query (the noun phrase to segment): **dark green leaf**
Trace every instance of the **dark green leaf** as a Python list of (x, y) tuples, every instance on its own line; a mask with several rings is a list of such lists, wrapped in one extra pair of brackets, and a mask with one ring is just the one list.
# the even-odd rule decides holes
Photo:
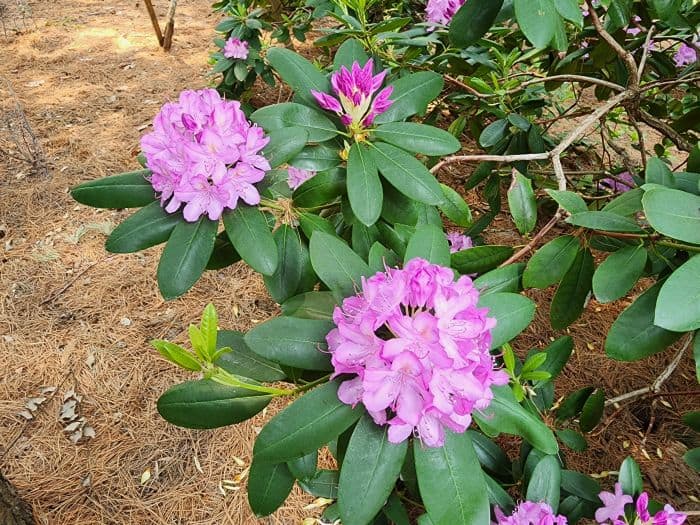
[(285, 463), (269, 463), (253, 458), (248, 477), (248, 503), (257, 516), (266, 516), (272, 513), (280, 507), (290, 493), (295, 481), (294, 477)]
[(580, 251), (573, 263), (562, 279), (552, 301), (550, 311), (550, 319), (553, 329), (564, 329), (577, 319), (583, 311), (587, 297), (591, 289), (592, 279), (594, 271), (594, 262), (590, 249)]
[(283, 365), (310, 370), (332, 370), (330, 358), (327, 352), (326, 336), (334, 326), (331, 321), (286, 317), (282, 316), (270, 319), (256, 326), (245, 335), (245, 343), (256, 353), (272, 361)]
[(700, 255), (695, 255), (675, 270), (665, 282), (662, 287), (658, 297), (655, 309), (654, 325), (676, 332), (685, 332), (700, 329)]
[(602, 208), (602, 211), (613, 213), (624, 216), (634, 215), (642, 210), (642, 201), (641, 201), (644, 191), (640, 188), (636, 188), (623, 193), (611, 201)]
[(348, 198), (354, 214), (364, 225), (371, 226), (378, 220), (382, 210), (383, 192), (381, 181), (379, 177), (377, 167), (367, 146), (361, 143), (354, 143), (350, 150), (347, 165), (347, 188)]
[(499, 477), (508, 476), (511, 470), (511, 462), (501, 448), (489, 438), (479, 432), (472, 430), (466, 430), (472, 440), (476, 454), (482, 467)]
[(302, 128), (282, 128), (267, 132), (270, 140), (263, 150), (262, 153), (269, 162), (272, 168), (278, 167), (298, 155), (306, 145), (307, 141), (307, 131)]
[(410, 525), (410, 520), (408, 512), (406, 508), (395, 492), (391, 494), (382, 510), (384, 514), (390, 521), (393, 525)]
[(440, 205), (440, 209), (447, 218), (458, 226), (465, 227), (465, 228), (471, 225), (472, 221), (472, 215), (469, 207), (465, 200), (454, 190), (448, 186), (443, 184), (440, 184), (444, 197), (444, 202)]
[(557, 420), (573, 419), (577, 414), (579, 414), (586, 401), (594, 390), (594, 387), (585, 387), (569, 394), (561, 403), (556, 413)]
[(390, 97), (392, 104), (386, 111), (375, 118), (375, 124), (381, 124), (390, 122), (401, 121), (416, 114), (421, 114), (425, 112), (428, 104), (439, 95), (443, 87), (443, 80), (441, 75), (428, 71), (423, 71), (407, 75), (391, 83), (393, 91)]
[(164, 210), (159, 202), (155, 201), (133, 214), (113, 230), (106, 242), (105, 248), (111, 253), (133, 253), (154, 246), (167, 241), (176, 225), (184, 220), (180, 213), (169, 214)]
[(483, 148), (488, 148), (497, 144), (505, 135), (508, 125), (508, 121), (504, 119), (499, 119), (489, 124), (481, 133), (479, 137), (479, 143)]
[(369, 253), (368, 260), (369, 265), (372, 270), (378, 272), (383, 272), (388, 267), (392, 267), (398, 264), (399, 260), (396, 254), (378, 242), (375, 242), (372, 246)]
[(556, 435), (562, 443), (572, 450), (578, 452), (582, 452), (586, 450), (588, 446), (587, 442), (584, 436), (574, 430), (568, 429), (556, 430)]
[(643, 480), (639, 466), (632, 457), (627, 457), (623, 462), (620, 468), (618, 478), (624, 493), (633, 496), (638, 496), (643, 490)]
[(269, 48), (267, 55), (267, 59), (272, 67), (295, 92), (298, 97), (308, 103), (314, 108), (317, 104), (311, 93), (312, 90), (323, 92), (330, 92), (330, 84), (328, 80), (314, 65), (298, 54), (288, 49), (277, 47)]
[(488, 523), (490, 513), (487, 487), (471, 439), (467, 433), (455, 434), (446, 429), (445, 444), (441, 447), (431, 447), (416, 445), (414, 449), (415, 462), (422, 499), (434, 525), (477, 524)]
[(624, 296), (630, 291), (642, 274), (647, 261), (647, 252), (642, 245), (626, 247), (610, 255), (595, 271), (592, 282), (594, 295), (599, 302), (604, 303), (616, 300)]
[(434, 264), (445, 266), (450, 266), (450, 248), (446, 236), (441, 228), (431, 225), (422, 225), (417, 227), (415, 233), (411, 238), (407, 247), (404, 259), (405, 263), (414, 258), (422, 258)]
[(225, 231), (222, 231), (216, 236), (214, 248), (207, 263), (206, 270), (218, 270), (229, 266), (241, 260), (240, 256), (233, 246)]
[(255, 111), (250, 117), (252, 121), (257, 123), (264, 128), (266, 132), (287, 128), (291, 128), (296, 130), (303, 129), (308, 133), (308, 140), (312, 142), (321, 142), (334, 138), (338, 132), (336, 126), (324, 115), (316, 110), (304, 105), (292, 102), (288, 102), (264, 107)]
[(555, 7), (558, 13), (565, 19), (571, 22), (581, 29), (583, 26), (583, 17), (582, 12), (577, 0), (554, 0)]
[(363, 525), (370, 522), (381, 509), (394, 488), (403, 464), (407, 449), (407, 440), (395, 445), (388, 441), (387, 426), (379, 426), (366, 414), (356, 426), (349, 443), (343, 462), (340, 474), (338, 497), (341, 517), (345, 525)]
[(503, 489), (499, 483), (488, 475), (484, 473), (483, 475), (487, 485), (488, 495), (489, 501), (493, 506), (497, 506), (506, 514), (510, 513), (515, 506), (515, 503), (510, 495)]
[(281, 305), (284, 315), (308, 319), (331, 320), (333, 310), (336, 305), (336, 301), (331, 292), (318, 291), (312, 291), (301, 294), (291, 298)]
[(486, 34), (494, 23), (503, 4), (503, 0), (473, 0), (464, 4), (455, 14), (450, 24), (449, 37), (452, 43), (457, 47), (464, 48), (474, 44)]
[(588, 211), (588, 207), (582, 197), (577, 193), (570, 191), (564, 191), (549, 189), (545, 190), (559, 206), (572, 214), (584, 212)]
[(311, 453), (334, 439), (362, 416), (363, 410), (359, 407), (355, 409), (341, 402), (337, 397), (338, 382), (331, 382), (305, 393), (268, 422), (259, 434), (254, 447), (254, 456), (261, 460), (276, 461), (288, 461)]
[(547, 358), (543, 365), (539, 369), (550, 374), (550, 379), (554, 379), (561, 373), (573, 351), (574, 344), (573, 339), (569, 336), (563, 336), (550, 344), (545, 350)]
[(262, 357), (249, 348), (244, 339), (244, 334), (235, 331), (219, 330), (217, 336), (217, 349), (227, 347), (232, 350), (223, 354), (216, 360), (215, 364), (230, 373), (262, 382), (273, 382), (285, 379), (285, 374), (277, 364)]
[(548, 504), (556, 515), (560, 498), (561, 468), (559, 462), (556, 456), (548, 455), (542, 458), (537, 464), (529, 480), (527, 488), (526, 499), (533, 502), (544, 502)]
[(299, 481), (299, 486), (306, 492), (316, 497), (320, 497), (330, 499), (337, 499), (338, 495), (338, 490), (339, 474), (337, 470), (331, 470), (323, 469), (318, 471), (318, 472), (313, 478)]
[(299, 480), (304, 480), (312, 478), (316, 475), (317, 464), (318, 460), (318, 451), (314, 451), (309, 454), (287, 462), (287, 466), (294, 477)]
[(580, 247), (578, 239), (570, 235), (566, 235), (554, 239), (538, 249), (528, 262), (523, 274), (523, 286), (527, 288), (545, 288), (560, 281), (575, 261)]
[(478, 307), (489, 308), (488, 316), (497, 319), (497, 325), (491, 331), (492, 336), (491, 349), (497, 348), (515, 337), (526, 328), (534, 318), (535, 304), (529, 298), (513, 293), (494, 293), (480, 296)]
[(378, 139), (414, 153), (419, 153), (431, 156), (441, 156), (450, 154), (459, 150), (461, 145), (457, 139), (447, 131), (428, 125), (409, 122), (395, 122), (379, 125), (373, 132)]
[(506, 260), (513, 254), (513, 249), (508, 246), (486, 245), (467, 249), (451, 254), (451, 266), (461, 274), (470, 274), (474, 273), (481, 274), (493, 269)]
[(181, 221), (175, 227), (167, 243), (160, 260), (157, 273), (159, 290), (166, 300), (173, 299), (180, 296), (189, 290), (204, 272), (214, 247), (218, 225), (218, 221), (212, 221), (205, 216), (194, 222)]
[(642, 201), (647, 219), (653, 228), (665, 235), (684, 241), (700, 245), (700, 196), (678, 190), (668, 189), (655, 189), (644, 193)]
[(579, 426), (582, 432), (590, 432), (597, 426), (603, 416), (604, 410), (605, 395), (603, 390), (599, 389), (592, 394), (587, 399), (583, 406), (579, 422)]
[(261, 411), (271, 401), (271, 396), (245, 389), (226, 386), (207, 379), (188, 381), (171, 387), (158, 399), (157, 408), (162, 417), (174, 425), (188, 428), (203, 429), (217, 428), (245, 421)]
[(339, 147), (332, 145), (326, 145), (328, 144), (310, 145), (301, 150), (301, 152), (288, 162), (290, 165), (298, 168), (315, 171), (319, 172), (329, 170), (338, 166), (341, 162), (339, 155)]
[(482, 295), (499, 292), (511, 292), (516, 293), (520, 292), (522, 288), (520, 282), (525, 267), (525, 263), (514, 263), (503, 267), (492, 270), (478, 277), (474, 282), (475, 287), (477, 287)]
[(150, 170), (140, 170), (140, 171), (124, 173), (86, 182), (71, 189), (71, 195), (76, 201), (89, 206), (100, 208), (132, 208), (145, 206), (156, 200), (156, 193), (147, 177), (151, 174)]
[(322, 232), (315, 232), (312, 236), (310, 244), (311, 261), (314, 269), (322, 281), (332, 290), (342, 297), (346, 297), (354, 294), (356, 289), (360, 284), (362, 276), (369, 276), (372, 272), (365, 262), (346, 244), (338, 238)]
[(599, 497), (601, 490), (600, 484), (592, 478), (578, 472), (564, 469), (561, 473), (561, 487), (564, 491), (593, 503), (599, 505), (601, 501)]
[(320, 172), (313, 177), (306, 181), (294, 191), (293, 196), (294, 206), (304, 208), (312, 208), (329, 204), (345, 192), (346, 182), (343, 171), (336, 169)]
[(510, 211), (518, 231), (523, 235), (532, 231), (536, 225), (537, 219), (537, 206), (531, 181), (518, 172), (515, 176), (507, 194)]
[(337, 50), (334, 57), (333, 66), (335, 70), (339, 70), (341, 66), (345, 66), (346, 68), (350, 69), (354, 62), (357, 62), (361, 67), (365, 65), (369, 59), (362, 44), (357, 40), (353, 38), (348, 38)]
[(299, 220), (301, 228), (305, 236), (310, 239), (314, 231), (321, 231), (331, 235), (336, 235), (335, 229), (332, 223), (326, 219), (312, 213), (304, 212), (299, 214)]
[(274, 232), (273, 237), (276, 243), (278, 252), (277, 260), (278, 262), (276, 271), (270, 276), (264, 276), (265, 285), (272, 298), (278, 303), (282, 303), (295, 295), (301, 281), (303, 268), (303, 249), (298, 231), (285, 224), (281, 226)]
[(276, 271), (278, 263), (278, 249), (265, 217), (257, 206), (248, 206), (241, 203), (234, 209), (223, 213), (223, 220), (226, 232), (233, 245), (246, 263), (250, 265), (253, 269), (265, 275), (271, 275)]
[(571, 224), (597, 230), (613, 232), (644, 233), (634, 220), (614, 213), (603, 211), (587, 211), (583, 212), (577, 212), (565, 221)]
[(700, 446), (695, 448), (691, 449), (683, 455), (683, 458), (686, 463), (697, 472), (700, 472)]

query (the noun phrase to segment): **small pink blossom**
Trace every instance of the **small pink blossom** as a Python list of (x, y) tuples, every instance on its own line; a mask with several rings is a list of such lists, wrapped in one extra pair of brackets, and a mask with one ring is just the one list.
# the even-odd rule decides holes
[(633, 26), (631, 25), (626, 28), (625, 31), (628, 34), (634, 36), (642, 32), (642, 28), (639, 25), (639, 21), (640, 23), (642, 19), (638, 15), (634, 15), (632, 19)]
[(506, 516), (499, 507), (495, 507), (494, 511), (497, 521), (491, 525), (567, 525), (567, 518), (562, 515), (556, 515), (548, 504), (541, 502), (537, 503), (528, 501), (524, 501), (518, 505), (511, 515)]
[(226, 58), (230, 58), (244, 60), (248, 58), (249, 50), (249, 45), (247, 41), (242, 41), (238, 38), (232, 37), (226, 41), (225, 45), (223, 49), (223, 54)]
[(373, 69), (373, 60), (370, 59), (362, 68), (356, 60), (349, 69), (343, 66), (331, 75), (331, 84), (335, 97), (327, 93), (311, 90), (312, 94), (321, 108), (336, 113), (345, 126), (358, 130), (372, 125), (376, 116), (384, 112), (391, 106), (392, 102), (389, 98), (393, 91), (393, 86), (386, 86), (380, 91), (380, 89), (389, 70), (385, 70), (374, 76)]
[(492, 330), (497, 322), (487, 316), (489, 310), (475, 306), (480, 296), (469, 277), (463, 276), (456, 281), (451, 269), (429, 263), (421, 259), (412, 259), (401, 269), (392, 268), (361, 280), (362, 291), (357, 295), (346, 298), (332, 315), (336, 327), (327, 336), (335, 376), (350, 375), (340, 384), (338, 396), (344, 403), (354, 405), (361, 402), (378, 425), (388, 425), (389, 442), (400, 443), (415, 433), (425, 446), (443, 446), (446, 428), (459, 434), (470, 426), (472, 411), (486, 409), (493, 397), (491, 386), (507, 384), (508, 375), (494, 368), (494, 361), (489, 351)]
[(610, 522), (615, 523), (617, 519), (625, 514), (625, 505), (632, 503), (633, 499), (631, 496), (624, 494), (620, 483), (619, 482), (614, 485), (614, 493), (603, 491), (598, 495), (604, 505), (595, 511), (595, 518), (598, 523), (605, 523), (609, 520)]
[(462, 234), (458, 232), (451, 232), (446, 235), (447, 239), (450, 245), (450, 253), (456, 253), (456, 252), (471, 248), (473, 247), (473, 243), (471, 238)]
[(426, 18), (431, 27), (431, 30), (438, 25), (448, 26), (456, 12), (460, 9), (465, 2), (465, 0), (428, 0), (426, 8)]
[(622, 494), (621, 488), (619, 482), (615, 486), (615, 494), (607, 492), (602, 492), (599, 496), (606, 505), (595, 512), (596, 521), (600, 524), (605, 525), (625, 525), (629, 523), (633, 525), (680, 525), (684, 524), (687, 518), (686, 514), (678, 512), (670, 505), (666, 504), (663, 509), (652, 516), (648, 509), (649, 498), (647, 492), (642, 492), (635, 503), (635, 512), (632, 517), (632, 521), (627, 522), (625, 517), (624, 508), (625, 504), (630, 504), (633, 500), (631, 496)]
[(681, 67), (695, 63), (697, 60), (697, 50), (695, 46), (690, 46), (684, 43), (682, 43), (674, 56), (674, 60), (676, 67)]
[(183, 91), (177, 102), (166, 103), (154, 119), (153, 131), (143, 136), (140, 146), (146, 158), (146, 165), (152, 172), (150, 180), (155, 191), (160, 195), (161, 203), (169, 213), (176, 212), (184, 203), (183, 214), (185, 220), (193, 222), (205, 214), (212, 220), (218, 220), (225, 209), (235, 209), (239, 199), (252, 206), (261, 200), (254, 184), (262, 180), (271, 166), (260, 153), (269, 141), (262, 129), (248, 122), (237, 101), (225, 101), (213, 88), (198, 91)]
[(295, 190), (305, 182), (315, 176), (317, 172), (297, 168), (293, 167), (288, 167), (288, 184), (291, 190)]

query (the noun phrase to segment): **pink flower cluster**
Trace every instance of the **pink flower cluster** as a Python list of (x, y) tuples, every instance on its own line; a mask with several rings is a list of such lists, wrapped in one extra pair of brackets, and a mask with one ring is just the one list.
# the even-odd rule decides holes
[(496, 325), (495, 319), (487, 317), (488, 309), (476, 307), (480, 295), (469, 277), (463, 276), (456, 281), (451, 269), (416, 258), (408, 262), (403, 269), (388, 269), (362, 281), (362, 292), (343, 301), (342, 307), (336, 307), (333, 316), (336, 327), (328, 334), (327, 339), (336, 376), (350, 374), (356, 377), (342, 381), (337, 395), (344, 403), (354, 405), (361, 402), (378, 425), (389, 424), (388, 437), (392, 443), (402, 442), (415, 432), (425, 446), (436, 447), (444, 445), (445, 427), (460, 434), (470, 426), (472, 411), (486, 408), (494, 397), (490, 386), (508, 384), (508, 374), (494, 368), (494, 361), (489, 352), (492, 328)]
[(567, 525), (567, 518), (562, 515), (555, 515), (552, 509), (548, 504), (541, 502), (537, 503), (528, 501), (524, 501), (518, 505), (511, 515), (506, 516), (498, 506), (494, 510), (497, 521), (491, 525)]
[(177, 102), (165, 104), (154, 120), (153, 131), (143, 136), (140, 144), (147, 161), (146, 165), (152, 172), (150, 180), (155, 191), (160, 194), (161, 202), (169, 213), (175, 212), (184, 203), (183, 213), (185, 220), (193, 222), (206, 213), (211, 220), (219, 220), (224, 208), (235, 209), (239, 198), (251, 206), (260, 202), (260, 196), (254, 184), (262, 180), (270, 167), (268, 161), (259, 154), (269, 141), (262, 129), (247, 120), (237, 101), (226, 101), (212, 88), (198, 91), (183, 91)]
[(651, 516), (648, 509), (649, 498), (646, 492), (641, 493), (636, 502), (632, 521), (627, 521), (625, 513), (625, 506), (634, 502), (633, 498), (629, 495), (623, 493), (620, 482), (614, 485), (614, 492), (603, 491), (598, 495), (604, 505), (595, 512), (595, 519), (599, 524), (608, 525), (682, 525), (687, 519), (686, 514), (677, 511), (667, 503), (662, 510)]
[(456, 253), (456, 252), (471, 248), (473, 247), (473, 243), (471, 238), (457, 232), (451, 232), (446, 234), (446, 236), (450, 246), (450, 253)]
[(674, 62), (677, 67), (681, 67), (695, 63), (697, 60), (697, 49), (696, 45), (690, 46), (684, 43), (682, 43), (677, 51), (674, 56)]
[(362, 68), (356, 60), (348, 70), (344, 65), (331, 75), (331, 86), (337, 98), (328, 94), (314, 90), (310, 91), (322, 109), (334, 112), (341, 117), (341, 121), (344, 125), (358, 130), (372, 125), (376, 116), (384, 112), (391, 106), (392, 102), (389, 98), (393, 91), (393, 86), (387, 86), (375, 95), (382, 85), (389, 70), (383, 71), (376, 75), (373, 74), (374, 61), (370, 59)]
[(223, 49), (223, 54), (226, 58), (230, 58), (243, 60), (247, 59), (249, 52), (249, 45), (247, 41), (242, 41), (238, 38), (232, 37), (226, 41), (225, 45)]
[(426, 8), (426, 18), (431, 26), (440, 25), (449, 25), (454, 15), (462, 6), (465, 2), (465, 0), (428, 0)]
[(295, 190), (305, 182), (315, 176), (316, 172), (293, 167), (288, 167), (288, 185), (291, 190)]

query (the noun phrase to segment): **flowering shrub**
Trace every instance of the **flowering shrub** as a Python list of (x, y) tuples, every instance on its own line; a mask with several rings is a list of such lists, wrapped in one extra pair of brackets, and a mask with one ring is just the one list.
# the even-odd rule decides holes
[(555, 515), (548, 503), (524, 501), (518, 505), (514, 512), (507, 517), (500, 508), (496, 507), (495, 510), (496, 521), (495, 525), (567, 525), (567, 521), (566, 517), (559, 515)]

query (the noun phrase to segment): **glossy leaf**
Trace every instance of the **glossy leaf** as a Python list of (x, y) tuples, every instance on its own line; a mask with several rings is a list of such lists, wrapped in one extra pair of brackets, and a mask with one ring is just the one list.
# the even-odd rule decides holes
[(586, 439), (582, 434), (570, 429), (556, 430), (556, 435), (562, 443), (572, 450), (578, 452), (582, 452), (586, 450), (588, 446)]
[(470, 274), (474, 273), (481, 274), (493, 269), (506, 260), (513, 254), (513, 249), (508, 246), (484, 245), (462, 250), (451, 255), (451, 266), (460, 273), (465, 274)]
[(503, 0), (473, 0), (463, 5), (455, 14), (452, 19), (450, 24), (449, 35), (450, 41), (456, 46), (460, 48), (465, 48), (474, 44), (486, 34), (494, 23), (500, 11), (503, 4)]
[(346, 297), (354, 294), (356, 289), (360, 286), (362, 276), (368, 276), (372, 273), (368, 265), (346, 244), (338, 238), (322, 232), (315, 232), (312, 236), (310, 243), (310, 252), (312, 265), (318, 276), (327, 286), (341, 297)]
[(517, 172), (507, 194), (510, 211), (518, 231), (523, 235), (532, 231), (536, 225), (537, 219), (537, 206), (531, 180)]
[(71, 189), (71, 196), (79, 203), (98, 208), (132, 208), (145, 206), (156, 200), (156, 194), (149, 180), (145, 179), (151, 174), (150, 170), (141, 170), (133, 172), (124, 173), (86, 182)]
[(508, 127), (508, 121), (504, 119), (500, 119), (491, 123), (483, 129), (479, 137), (479, 143), (483, 148), (488, 148), (495, 145), (502, 140)]
[(450, 248), (446, 237), (442, 229), (436, 226), (430, 225), (423, 225), (416, 228), (415, 234), (411, 238), (407, 246), (404, 261), (406, 263), (414, 258), (422, 258), (434, 264), (450, 267)]
[(215, 364), (230, 373), (262, 382), (271, 382), (284, 380), (286, 376), (278, 364), (264, 358), (251, 350), (245, 342), (243, 333), (225, 330), (220, 330), (217, 334), (217, 348), (229, 347), (231, 351), (223, 354), (216, 360)]
[(325, 143), (318, 145), (309, 145), (302, 149), (294, 158), (289, 161), (290, 165), (298, 168), (320, 172), (333, 169), (342, 162), (338, 154), (340, 148), (332, 143)]
[(334, 439), (362, 416), (364, 410), (359, 406), (354, 409), (340, 401), (337, 396), (338, 382), (331, 382), (315, 388), (301, 396), (270, 420), (263, 428), (256, 440), (253, 452), (257, 459), (271, 461), (288, 461), (311, 453)]
[(234, 210), (226, 211), (223, 215), (223, 220), (226, 232), (233, 245), (246, 263), (250, 265), (253, 269), (265, 275), (272, 275), (278, 267), (278, 249), (265, 217), (257, 206), (249, 206), (240, 204)]
[(113, 253), (132, 253), (166, 242), (177, 224), (184, 221), (183, 217), (178, 213), (169, 214), (164, 210), (159, 201), (155, 201), (136, 212), (114, 229), (107, 240), (105, 246), (106, 250)]
[(587, 249), (580, 252), (562, 279), (552, 301), (550, 309), (550, 320), (553, 328), (558, 329), (566, 328), (580, 316), (583, 311), (586, 300), (591, 289), (592, 279), (594, 271), (594, 263), (591, 251)]
[(285, 463), (269, 463), (253, 458), (248, 476), (248, 503), (257, 516), (266, 516), (271, 514), (282, 505), (290, 493), (295, 481), (294, 477)]
[(578, 239), (570, 235), (565, 235), (554, 239), (538, 249), (528, 262), (523, 274), (523, 286), (527, 288), (545, 288), (560, 281), (571, 267), (577, 256), (580, 246)]
[(294, 477), (299, 480), (303, 480), (313, 478), (316, 474), (318, 459), (318, 451), (314, 451), (309, 454), (287, 462), (287, 466)]
[(535, 304), (529, 298), (513, 293), (493, 293), (479, 297), (478, 307), (489, 308), (488, 316), (496, 319), (497, 323), (491, 332), (492, 336), (491, 349), (497, 348), (515, 337), (526, 328), (533, 321), (535, 310)]
[(663, 234), (685, 242), (700, 244), (700, 196), (673, 189), (656, 189), (645, 192), (642, 201), (647, 219), (652, 227)]
[(570, 191), (566, 191), (547, 189), (546, 191), (557, 203), (563, 209), (573, 214), (588, 211), (588, 207), (582, 197), (577, 193)]
[(179, 222), (174, 229), (161, 256), (157, 271), (158, 285), (162, 295), (167, 300), (181, 296), (191, 288), (203, 273), (213, 250), (218, 226), (218, 222), (210, 220), (206, 217), (201, 217), (197, 222)]
[(458, 151), (461, 146), (459, 141), (450, 133), (437, 127), (410, 122), (394, 122), (380, 125), (373, 132), (378, 139), (413, 153), (419, 153), (431, 156), (444, 156)]
[(642, 245), (626, 247), (611, 254), (595, 271), (592, 282), (594, 295), (599, 302), (604, 303), (616, 300), (624, 296), (631, 290), (643, 273), (647, 260), (647, 253)]
[(321, 320), (294, 318), (282, 316), (270, 319), (257, 325), (246, 334), (245, 339), (246, 344), (256, 353), (267, 359), (282, 365), (309, 370), (332, 370), (329, 354), (327, 352), (326, 336), (334, 326), (332, 322)]
[(633, 496), (638, 496), (643, 490), (643, 480), (639, 466), (632, 457), (627, 457), (623, 462), (620, 468), (618, 478), (624, 493)]
[(444, 200), (440, 207), (440, 209), (447, 218), (458, 226), (465, 227), (465, 228), (471, 225), (472, 221), (472, 216), (470, 208), (466, 202), (455, 190), (444, 184), (440, 184), (444, 196)]
[(261, 153), (268, 161), (271, 167), (275, 168), (287, 162), (291, 159), (295, 157), (303, 150), (307, 143), (308, 137), (307, 131), (302, 128), (283, 128), (272, 130), (267, 133), (270, 140)]
[(352, 67), (353, 62), (357, 62), (361, 67), (365, 65), (369, 59), (362, 44), (357, 40), (353, 38), (349, 38), (339, 46), (335, 54), (333, 65), (334, 69), (338, 70), (342, 65), (349, 69)]
[(599, 497), (601, 490), (600, 484), (594, 479), (588, 476), (575, 471), (567, 470), (562, 470), (561, 475), (561, 489), (594, 504), (599, 505), (601, 501)]
[(303, 267), (303, 248), (298, 231), (286, 224), (281, 226), (274, 232), (273, 237), (277, 246), (277, 270), (270, 276), (264, 276), (265, 285), (270, 295), (274, 301), (281, 304), (295, 295), (302, 279)]
[(510, 292), (517, 293), (521, 291), (521, 280), (525, 267), (525, 263), (514, 263), (490, 271), (478, 277), (474, 282), (474, 286), (480, 290), (481, 295), (499, 292)]
[(312, 478), (298, 481), (301, 489), (315, 497), (330, 499), (338, 499), (339, 478), (339, 474), (337, 470), (320, 469)]
[(558, 16), (557, 15), (552, 0), (514, 0), (515, 13), (517, 21), (521, 29), (529, 41), (537, 48), (546, 48), (554, 36)]
[(592, 393), (584, 403), (579, 421), (579, 427), (582, 432), (590, 432), (597, 426), (603, 416), (605, 396), (603, 390), (599, 389)]
[(363, 525), (371, 522), (372, 518), (379, 512), (393, 490), (402, 467), (407, 450), (407, 441), (397, 444), (388, 442), (388, 426), (378, 426), (369, 415), (365, 415), (356, 426), (347, 448), (340, 473), (338, 497), (340, 513), (343, 523), (347, 525)]
[(278, 47), (274, 47), (269, 49), (266, 57), (271, 66), (280, 76), (295, 92), (296, 96), (308, 103), (310, 106), (315, 107), (317, 103), (311, 93), (311, 89), (322, 92), (330, 92), (330, 82), (315, 66), (300, 55), (288, 49)]
[(544, 351), (547, 357), (543, 365), (538, 368), (550, 374), (550, 379), (554, 379), (561, 373), (573, 351), (574, 345), (573, 339), (569, 336), (563, 336), (552, 342)]
[(221, 427), (245, 421), (261, 411), (272, 400), (271, 396), (241, 388), (235, 388), (223, 385), (207, 379), (188, 381), (171, 387), (158, 399), (157, 408), (162, 417), (171, 423), (181, 427), (199, 429), (208, 429)]
[(309, 142), (322, 142), (333, 138), (339, 133), (332, 121), (319, 111), (304, 105), (292, 102), (286, 102), (263, 107), (255, 111), (250, 117), (252, 121), (260, 125), (267, 132), (284, 128), (303, 129), (307, 132)]
[(571, 22), (581, 29), (583, 26), (583, 17), (582, 12), (577, 0), (554, 0), (554, 4), (557, 12), (565, 19)]
[(291, 298), (281, 305), (284, 315), (308, 319), (331, 320), (333, 310), (337, 303), (331, 292), (321, 291), (312, 291), (297, 295)]
[(663, 284), (656, 303), (654, 319), (654, 325), (676, 332), (685, 332), (700, 329), (700, 255), (695, 255), (674, 271)]
[(416, 114), (421, 114), (425, 112), (429, 103), (439, 95), (443, 87), (443, 76), (433, 72), (425, 71), (410, 74), (392, 82), (393, 90), (391, 97), (392, 104), (386, 111), (375, 118), (375, 124), (381, 124), (391, 122), (401, 121)]
[(527, 488), (526, 499), (533, 502), (544, 502), (548, 504), (555, 514), (557, 513), (560, 497), (561, 469), (560, 463), (556, 456), (550, 455), (546, 455), (536, 465), (530, 477)]
[(354, 214), (364, 225), (371, 226), (378, 220), (382, 210), (383, 190), (375, 162), (367, 146), (360, 143), (354, 143), (350, 150), (347, 165), (347, 188), (348, 198)]
[(441, 447), (429, 447), (417, 445), (413, 448), (420, 492), (431, 521), (435, 525), (473, 524), (489, 522), (490, 512), (487, 487), (471, 440), (468, 433), (456, 434), (446, 429), (445, 444)]
[(586, 211), (584, 212), (577, 212), (565, 221), (571, 224), (597, 230), (613, 232), (636, 233), (644, 233), (634, 220), (614, 213), (602, 211)]

